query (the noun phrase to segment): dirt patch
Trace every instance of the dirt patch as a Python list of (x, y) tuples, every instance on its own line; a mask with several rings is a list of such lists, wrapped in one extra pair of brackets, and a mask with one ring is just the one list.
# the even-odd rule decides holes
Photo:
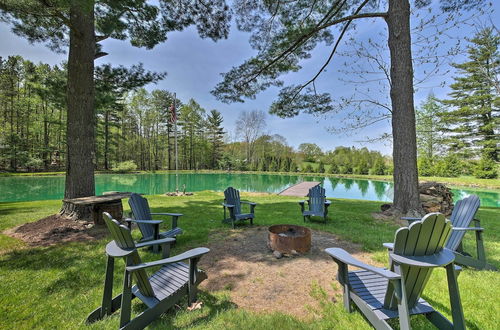
[(267, 246), (267, 227), (256, 227), (233, 231), (230, 235), (215, 235), (209, 247), (212, 251), (201, 259), (200, 265), (210, 277), (201, 284), (202, 288), (210, 291), (223, 290), (230, 290), (232, 301), (242, 308), (260, 312), (268, 312), (277, 311), (300, 317), (312, 317), (309, 306), (316, 306), (317, 302), (310, 294), (312, 286), (315, 282), (327, 292), (329, 297), (333, 297), (335, 293), (340, 293), (340, 285), (338, 285), (338, 292), (334, 292), (331, 284), (335, 279), (337, 272), (337, 266), (323, 250), (329, 247), (341, 247), (360, 259), (371, 264), (375, 264), (366, 253), (362, 253), (359, 246), (349, 242), (340, 240), (332, 234), (319, 231), (312, 231), (312, 247), (310, 252), (301, 256), (276, 259)]
[(108, 234), (105, 227), (95, 227), (92, 223), (70, 220), (57, 214), (55, 214), (45, 218), (3, 231), (5, 234), (22, 240), (31, 246), (47, 246), (67, 242), (82, 241), (97, 240), (103, 238)]

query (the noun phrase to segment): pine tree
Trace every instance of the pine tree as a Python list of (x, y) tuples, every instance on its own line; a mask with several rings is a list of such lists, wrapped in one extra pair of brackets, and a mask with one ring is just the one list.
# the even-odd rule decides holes
[(438, 115), (443, 112), (443, 108), (433, 94), (431, 93), (416, 111), (416, 122), (417, 144), (417, 151), (419, 159), (426, 158), (432, 163), (435, 156), (441, 152), (442, 136), (444, 128), (438, 119)]
[(218, 163), (221, 156), (224, 143), (223, 139), (224, 135), (224, 130), (222, 126), (223, 118), (220, 112), (214, 109), (210, 111), (207, 120), (207, 128), (208, 138), (211, 145), (211, 168), (214, 169)]
[(470, 155), (481, 155), (495, 161), (499, 160), (499, 147), (498, 128), (500, 124), (500, 105), (499, 88), (497, 78), (500, 73), (500, 56), (498, 49), (500, 38), (491, 27), (478, 32), (473, 38), (468, 40), (471, 44), (467, 47), (468, 55), (468, 61), (458, 64), (453, 64), (459, 74), (452, 85), (451, 99), (443, 101), (447, 105), (451, 106), (451, 110), (442, 113), (441, 118), (448, 127), (449, 135), (447, 142), (451, 152), (455, 153), (463, 149)]

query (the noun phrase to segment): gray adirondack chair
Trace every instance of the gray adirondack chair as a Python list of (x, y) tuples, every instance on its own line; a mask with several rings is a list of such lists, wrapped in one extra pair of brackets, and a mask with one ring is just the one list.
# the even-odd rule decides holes
[(326, 197), (325, 189), (319, 185), (310, 188), (309, 190), (307, 203), (310, 210), (305, 210), (305, 206), (306, 200), (299, 201), (299, 205), (301, 206), (301, 211), (305, 222), (307, 217), (310, 221), (312, 216), (316, 216), (323, 217), (326, 224), (328, 211), (328, 207), (331, 205), (331, 201), (327, 200)]
[[(466, 266), (473, 267), (477, 269), (497, 270), (495, 267), (487, 263), (482, 235), (484, 228), (480, 227), (480, 219), (474, 218), (480, 206), (480, 198), (476, 195), (471, 195), (456, 202), (450, 218), (452, 225), (452, 232), (449, 239), (446, 244), (445, 247), (449, 249), (455, 253), (455, 263)], [(476, 248), (477, 258), (473, 257), (463, 249), (462, 241), (467, 231), (474, 231), (476, 239)], [(410, 223), (414, 221), (420, 220), (420, 218), (404, 217), (402, 219), (406, 220)], [(391, 249), (391, 244), (386, 243), (385, 246)], [(474, 226), (471, 227), (472, 222), (474, 222)]]
[[(235, 223), (241, 221), (246, 220), (250, 220), (251, 225), (253, 225), (254, 214), (254, 210), (257, 203), (246, 201), (241, 201), (239, 191), (232, 187), (228, 187), (224, 192), (224, 196), (225, 198), (223, 203), (224, 217), (223, 222), (231, 223), (233, 228), (235, 227)], [(243, 213), (241, 204), (247, 204), (250, 208), (249, 213)], [(226, 217), (226, 207), (229, 211), (229, 218)]]
[[(168, 246), (174, 239), (170, 238), (140, 243), (134, 243), (130, 229), (113, 219), (108, 213), (104, 213), (105, 222), (114, 240), (106, 245), (107, 263), (102, 304), (87, 317), (86, 323), (92, 323), (110, 315), (120, 309), (120, 329), (142, 329), (169, 309), (179, 303), (181, 299), (187, 296), (189, 305), (196, 301), (197, 293), (197, 285), (207, 277), (205, 273), (197, 268), (198, 262), (203, 255), (209, 252), (209, 249), (202, 247), (193, 249), (172, 257), (168, 257)], [(126, 265), (122, 293), (112, 298), (114, 263), (114, 258), (124, 258)], [(137, 249), (153, 245), (160, 244), (166, 246), (163, 250), (163, 260), (142, 263)], [(139, 298), (148, 308), (131, 320), (131, 302), (135, 297)], [(160, 266), (161, 268), (148, 277), (145, 269)], [(132, 286), (132, 281), (136, 281), (136, 285)]]
[[(329, 248), (325, 250), (338, 265), (338, 280), (343, 286), (344, 300), (344, 306), (348, 312), (352, 312), (351, 303), (352, 301), (376, 329), (391, 329), (387, 320), (399, 317), (400, 329), (410, 329), (410, 316), (416, 314), (424, 314), (438, 329), (465, 329), (465, 324), (457, 281), (457, 270), (454, 264), (454, 253), (443, 247), (451, 232), (451, 223), (441, 213), (430, 213), (420, 221), (416, 221), (409, 226), (398, 229), (395, 234), (394, 249), (390, 254), (390, 269), (379, 268), (369, 265), (357, 260), (341, 248)], [(452, 323), (420, 297), (433, 269), (439, 267), (445, 267), (446, 271), (453, 323)], [(355, 271), (348, 271), (348, 265), (362, 269)]]
[[(129, 200), (129, 204), (131, 208), (133, 218), (127, 218), (125, 219), (130, 229), (133, 222), (136, 223), (141, 231), (142, 237), (139, 242), (162, 239), (160, 238), (174, 238), (183, 232), (181, 228), (178, 227), (178, 219), (184, 214), (178, 213), (151, 213), (147, 199), (136, 193), (132, 193)], [(164, 221), (160, 220), (153, 220), (153, 216), (170, 216), (172, 220), (171, 229), (165, 232), (159, 232), (159, 225)], [(152, 247), (154, 252), (158, 252), (158, 244)]]

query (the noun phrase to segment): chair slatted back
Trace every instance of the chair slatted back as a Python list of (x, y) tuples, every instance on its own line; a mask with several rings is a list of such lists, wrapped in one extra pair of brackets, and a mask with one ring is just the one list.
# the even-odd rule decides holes
[[(117, 246), (125, 250), (136, 249), (130, 230), (125, 226), (120, 224), (117, 220), (113, 219), (110, 213), (104, 212), (104, 218), (106, 225), (108, 229), (111, 233), (112, 237), (115, 242)], [(150, 297), (154, 297), (155, 295), (148, 278), (147, 274), (144, 269), (134, 272), (134, 276), (136, 280), (139, 289), (141, 293), (145, 295)], [(142, 262), (137, 250), (135, 250), (133, 254), (129, 256), (127, 262), (128, 266), (141, 264)]]
[[(152, 220), (152, 217), (147, 199), (136, 193), (132, 193), (130, 197), (128, 202), (133, 214), (135, 220)], [(154, 234), (154, 229), (153, 225), (141, 223), (138, 223), (138, 226), (144, 238), (145, 237), (152, 237)]]
[[(474, 218), (476, 213), (480, 206), (480, 201), (478, 195), (471, 195), (468, 197), (458, 201), (455, 205), (450, 219), (453, 227), (458, 227), (465, 228), (469, 227)], [(449, 250), (455, 251), (458, 247), (464, 236), (466, 232), (464, 231), (452, 231), (452, 232), (446, 246)]]
[[(394, 248), (393, 253), (405, 256), (428, 256), (440, 252), (443, 248), (451, 232), (451, 222), (445, 219), (444, 215), (439, 213), (429, 213), (420, 221), (413, 222), (409, 227), (404, 227), (397, 230), (395, 235)], [(416, 305), (433, 269), (403, 265), (401, 265), (401, 269), (405, 283), (405, 288), (408, 301), (408, 307), (412, 308)], [(392, 286), (390, 286), (387, 291), (384, 302), (384, 308), (397, 309), (397, 303)]]
[(326, 194), (325, 189), (319, 185), (318, 185), (309, 189), (308, 198), (309, 196), (309, 205), (310, 211), (313, 211), (319, 213), (324, 213)]
[(241, 214), (241, 210), (240, 197), (239, 191), (233, 188), (233, 187), (229, 187), (224, 191), (225, 201), (228, 204), (234, 205), (234, 213), (237, 214)]

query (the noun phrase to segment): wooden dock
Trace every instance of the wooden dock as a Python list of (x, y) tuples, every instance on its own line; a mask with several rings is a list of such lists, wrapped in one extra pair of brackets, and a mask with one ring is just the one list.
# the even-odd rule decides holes
[(278, 195), (289, 196), (305, 197), (308, 193), (310, 188), (311, 188), (320, 184), (320, 182), (310, 181), (305, 181), (303, 182), (302, 182), (287, 188), (279, 193)]

